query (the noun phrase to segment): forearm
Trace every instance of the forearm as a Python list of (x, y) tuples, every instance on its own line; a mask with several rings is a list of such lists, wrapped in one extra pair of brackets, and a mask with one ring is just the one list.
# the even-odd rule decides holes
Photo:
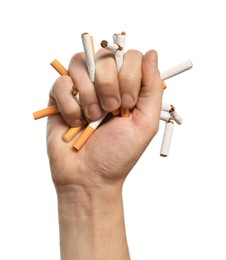
[(60, 234), (61, 256), (61, 260), (103, 260), (130, 260), (126, 237), (124, 220), (122, 196), (121, 188), (116, 189), (108, 186), (101, 188), (94, 187), (87, 190), (87, 188), (70, 185), (65, 193), (65, 187), (61, 188), (57, 187), (58, 201)]

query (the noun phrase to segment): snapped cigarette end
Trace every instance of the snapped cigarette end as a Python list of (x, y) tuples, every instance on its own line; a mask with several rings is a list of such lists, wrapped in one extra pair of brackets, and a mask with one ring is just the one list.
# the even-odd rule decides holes
[(163, 80), (162, 82), (162, 84), (164, 91), (167, 87), (166, 84)]
[(100, 45), (102, 46), (100, 47), (106, 48), (104, 47), (108, 46), (108, 42), (106, 40), (102, 40)]
[(56, 59), (49, 64), (61, 75), (68, 75), (68, 72), (60, 62)]
[(121, 117), (126, 118), (128, 118), (130, 113), (129, 110), (130, 109), (126, 109), (121, 107)]
[(60, 112), (58, 109), (59, 108), (55, 105), (53, 105), (41, 110), (39, 110), (33, 113), (33, 116), (35, 120), (38, 119), (48, 116), (56, 114)]
[(83, 125), (76, 127), (72, 127), (64, 134), (63, 139), (65, 142), (70, 142), (80, 131), (83, 127), (85, 125), (81, 124)]
[(174, 125), (173, 121), (169, 120), (169, 121), (165, 123), (165, 129), (163, 137), (162, 144), (160, 152), (160, 156), (165, 157), (169, 154), (169, 151), (172, 137), (174, 126)]
[(88, 125), (86, 128), (78, 138), (75, 142), (73, 146), (76, 150), (80, 150), (82, 147), (93, 133), (95, 130), (95, 129)]
[(118, 107), (118, 109), (112, 112), (113, 116), (119, 116), (120, 114), (120, 109)]

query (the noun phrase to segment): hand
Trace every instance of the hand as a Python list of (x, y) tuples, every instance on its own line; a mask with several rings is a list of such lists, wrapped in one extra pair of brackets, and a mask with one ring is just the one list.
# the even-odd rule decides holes
[[(85, 57), (83, 53), (78, 53), (72, 57), (69, 67), (69, 76), (63, 76), (57, 79), (50, 92), (50, 105), (56, 104), (62, 113), (48, 118), (48, 129), (47, 136), (48, 152), (53, 180), (56, 185), (68, 184), (95, 185), (101, 185), (105, 183), (106, 179), (115, 183), (116, 178), (121, 183), (122, 183), (156, 133), (158, 129), (163, 89), (157, 65), (157, 53), (154, 51), (150, 51), (143, 55), (139, 52), (134, 50), (127, 51), (124, 55), (123, 65), (119, 74), (117, 72), (113, 54), (101, 48), (96, 55), (96, 71), (95, 84), (91, 83), (87, 71)], [(120, 107), (128, 108), (132, 111), (129, 118), (114, 117), (97, 129), (86, 143), (81, 150), (77, 152), (70, 144), (66, 144), (62, 139), (63, 134), (65, 133), (69, 126), (75, 126), (81, 124), (82, 117), (80, 108), (74, 99), (71, 94), (71, 89), (74, 84), (79, 90), (82, 108), (84, 113), (93, 120), (100, 118), (105, 111), (111, 112)]]

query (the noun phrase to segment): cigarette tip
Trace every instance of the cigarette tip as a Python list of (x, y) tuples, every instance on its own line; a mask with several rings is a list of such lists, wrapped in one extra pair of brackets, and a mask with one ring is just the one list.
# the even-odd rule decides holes
[(104, 48), (108, 46), (108, 42), (106, 40), (102, 40), (100, 45)]
[(167, 157), (167, 155), (165, 154), (160, 154), (161, 157)]

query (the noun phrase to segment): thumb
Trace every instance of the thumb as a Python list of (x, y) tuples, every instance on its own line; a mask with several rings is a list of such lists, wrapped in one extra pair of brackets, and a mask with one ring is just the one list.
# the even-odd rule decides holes
[(162, 101), (163, 89), (162, 81), (160, 75), (158, 68), (158, 59), (157, 52), (153, 50), (146, 52), (143, 58), (142, 63), (142, 80), (140, 92), (138, 100), (136, 107), (136, 114), (134, 112), (135, 120), (149, 131), (153, 130), (150, 132), (155, 133), (158, 131), (160, 115)]

